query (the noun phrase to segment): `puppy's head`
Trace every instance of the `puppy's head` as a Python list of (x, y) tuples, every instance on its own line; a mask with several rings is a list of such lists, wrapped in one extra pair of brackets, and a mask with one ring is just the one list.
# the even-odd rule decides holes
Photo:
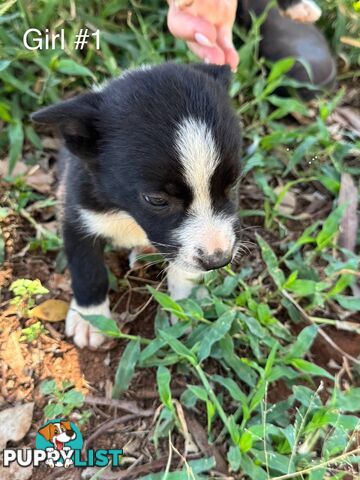
[(235, 251), (238, 222), (235, 205), (229, 194), (238, 181), (241, 140), (239, 122), (231, 107), (227, 91), (231, 74), (227, 66), (166, 64), (161, 66), (131, 71), (109, 83), (101, 90), (85, 94), (35, 113), (32, 119), (42, 123), (54, 124), (58, 126), (69, 150), (82, 160), (85, 170), (92, 180), (94, 195), (104, 211), (127, 211), (145, 231), (150, 241), (178, 267), (195, 273), (220, 267), (230, 262)]

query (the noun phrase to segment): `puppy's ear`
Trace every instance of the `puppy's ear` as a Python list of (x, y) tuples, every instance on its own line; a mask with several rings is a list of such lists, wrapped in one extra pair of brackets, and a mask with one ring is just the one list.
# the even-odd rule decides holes
[(219, 65), (211, 64), (200, 63), (191, 65), (191, 67), (208, 75), (218, 81), (227, 89), (229, 88), (231, 81), (232, 77), (231, 68), (227, 65)]
[(59, 128), (60, 132), (64, 139), (67, 147), (74, 154), (84, 158), (91, 158), (96, 156), (97, 147), (97, 143), (99, 136), (96, 126), (98, 120), (100, 99), (100, 94), (96, 93), (86, 93), (69, 100), (64, 101), (49, 107), (44, 108), (30, 115), (32, 120), (39, 123), (53, 125)]
[(38, 433), (42, 435), (47, 441), (49, 441), (53, 438), (54, 434), (54, 425), (51, 423), (50, 423), (39, 430), (38, 429)]

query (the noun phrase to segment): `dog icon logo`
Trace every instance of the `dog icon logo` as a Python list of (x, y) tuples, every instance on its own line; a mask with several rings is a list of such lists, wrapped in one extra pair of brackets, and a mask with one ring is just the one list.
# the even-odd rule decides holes
[(59, 466), (67, 468), (74, 464), (72, 457), (74, 450), (81, 450), (83, 445), (83, 441), (81, 433), (73, 422), (62, 420), (52, 420), (48, 422), (39, 429), (36, 438), (36, 448), (39, 449), (46, 450), (47, 454), (47, 458), (46, 463), (52, 468)]

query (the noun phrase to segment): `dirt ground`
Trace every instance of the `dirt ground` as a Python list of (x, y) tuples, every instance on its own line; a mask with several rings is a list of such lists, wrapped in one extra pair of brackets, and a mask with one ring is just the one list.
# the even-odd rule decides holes
[[(125, 409), (111, 404), (110, 392), (116, 368), (126, 343), (122, 341), (113, 341), (105, 348), (99, 351), (79, 350), (64, 335), (64, 322), (45, 323), (47, 332), (31, 343), (18, 342), (20, 329), (30, 325), (35, 319), (26, 320), (18, 318), (13, 307), (8, 305), (9, 293), (7, 289), (15, 278), (38, 278), (51, 292), (45, 297), (69, 301), (71, 293), (68, 272), (61, 269), (61, 261), (51, 252), (42, 253), (40, 249), (27, 250), (28, 239), (35, 236), (36, 232), (26, 219), (19, 215), (7, 217), (1, 224), (6, 241), (4, 270), (0, 273), (1, 303), (0, 329), (2, 333), (0, 343), (3, 360), (1, 367), (0, 405), (11, 404), (20, 401), (35, 401), (35, 407), (32, 428), (20, 444), (15, 446), (33, 448), (36, 432), (43, 422), (43, 410), (46, 401), (39, 391), (39, 385), (45, 378), (55, 378), (59, 383), (66, 378), (88, 395), (88, 403), (85, 407), (93, 411), (90, 421), (82, 430), (83, 437), (99, 448), (124, 448), (124, 466), (129, 469), (121, 475), (112, 478), (133, 479), (150, 472), (163, 469), (167, 461), (167, 444), (163, 445), (163, 456), (156, 458), (154, 448), (150, 440), (159, 401), (156, 389), (155, 370), (138, 370), (129, 390), (122, 397), (122, 402), (127, 402)], [(130, 272), (126, 252), (110, 252), (106, 254), (108, 267), (117, 278), (126, 278), (128, 283), (110, 294), (115, 315), (122, 325), (125, 333), (138, 334), (152, 339), (156, 306), (152, 301), (147, 305), (149, 297), (145, 284), (158, 284), (161, 278), (160, 267), (141, 268)], [(331, 348), (320, 336), (312, 347), (311, 354), (315, 363), (334, 373), (336, 365), (342, 365), (342, 356)], [(355, 357), (360, 355), (360, 339), (353, 333), (327, 327), (326, 331), (334, 342), (347, 353)], [(287, 398), (290, 392), (283, 382), (276, 382), (269, 391), (269, 402), (275, 402)], [(46, 466), (34, 470), (31, 480), (56, 479), (60, 472), (50, 473)], [(206, 413), (199, 410), (197, 419), (188, 414), (187, 421), (194, 431), (204, 428), (198, 423), (206, 424)], [(36, 221), (46, 225), (55, 222), (55, 210), (51, 207), (37, 216)], [(184, 390), (189, 379), (178, 375), (172, 388), (175, 398)], [(219, 446), (210, 450), (205, 433), (204, 448), (221, 459), (225, 457), (225, 451)], [(63, 474), (62, 478), (79, 479), (81, 472), (73, 470)], [(11, 348), (18, 353), (9, 361), (6, 348)], [(258, 260), (258, 254), (253, 252), (247, 260), (253, 264)], [(7, 196), (7, 184), (1, 183), (1, 197)], [(348, 321), (360, 322), (360, 313), (354, 313)], [(175, 443), (179, 450), (183, 448), (183, 438), (177, 437)], [(292, 325), (294, 333), (299, 333), (305, 324)], [(350, 381), (349, 372), (344, 372), (343, 381)], [(134, 414), (139, 408), (142, 415)], [(243, 198), (250, 198), (246, 192)], [(180, 462), (175, 459), (174, 466)], [(13, 343), (9, 346), (9, 337)]]

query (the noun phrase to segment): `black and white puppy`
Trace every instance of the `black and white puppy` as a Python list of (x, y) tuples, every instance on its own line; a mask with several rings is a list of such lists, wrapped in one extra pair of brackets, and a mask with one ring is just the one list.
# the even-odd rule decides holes
[(98, 347), (104, 340), (103, 335), (82, 318), (81, 314), (110, 316), (108, 292), (108, 278), (103, 256), (105, 239), (110, 239), (115, 246), (129, 248), (155, 245), (170, 262), (167, 276), (169, 292), (174, 299), (186, 297), (204, 272), (227, 265), (236, 253), (239, 228), (236, 205), (230, 200), (230, 190), (238, 181), (241, 140), (239, 120), (232, 109), (227, 91), (231, 77), (229, 67), (200, 64), (190, 66), (167, 64), (130, 71), (106, 84), (102, 89), (88, 93), (38, 111), (31, 117), (37, 122), (56, 125), (60, 131), (68, 151), (64, 169), (64, 201), (62, 229), (74, 295), (66, 321), (66, 332), (79, 347)]

